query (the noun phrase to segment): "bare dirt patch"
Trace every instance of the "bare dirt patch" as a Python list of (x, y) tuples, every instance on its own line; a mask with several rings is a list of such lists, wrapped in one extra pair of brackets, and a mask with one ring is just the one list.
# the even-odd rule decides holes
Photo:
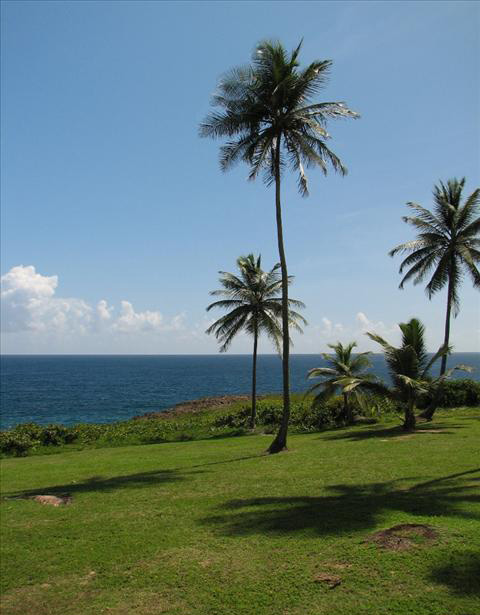
[(329, 589), (333, 589), (342, 583), (342, 578), (339, 576), (326, 573), (320, 573), (314, 576), (314, 581), (317, 583), (325, 584)]
[(438, 532), (433, 528), (427, 525), (419, 524), (400, 524), (388, 529), (377, 532), (370, 536), (366, 542), (371, 542), (382, 548), (397, 551), (404, 551), (420, 544), (431, 543), (438, 537)]

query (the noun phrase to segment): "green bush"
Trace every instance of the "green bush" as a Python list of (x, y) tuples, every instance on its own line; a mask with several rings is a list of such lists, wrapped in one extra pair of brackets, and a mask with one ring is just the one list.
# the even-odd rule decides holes
[[(312, 407), (311, 399), (291, 400), (291, 411), (290, 424), (295, 431), (314, 431), (335, 424), (343, 401), (340, 397), (334, 397), (321, 406), (316, 408)], [(258, 400), (257, 405), (257, 425), (265, 428), (268, 434), (280, 425), (283, 411), (283, 405), (281, 400)], [(214, 418), (214, 426), (218, 428), (248, 428), (250, 420), (251, 407), (245, 405), (241, 409), (218, 415)]]
[(62, 425), (54, 424), (50, 424), (40, 430), (40, 436), (39, 438), (42, 445), (47, 446), (56, 446), (73, 442), (76, 438), (76, 434), (69, 428)]
[(27, 455), (29, 451), (39, 444), (39, 442), (31, 437), (26, 433), (18, 432), (14, 430), (9, 430), (0, 432), (0, 452), (5, 455), (10, 455), (18, 457)]
[[(480, 382), (474, 381), (470, 379), (462, 379), (460, 380), (447, 380), (442, 384), (439, 397), (436, 404), (440, 407), (449, 408), (465, 406), (476, 406), (480, 405)], [(433, 394), (426, 394), (421, 396), (418, 405), (419, 408), (425, 408), (429, 406), (432, 401)]]

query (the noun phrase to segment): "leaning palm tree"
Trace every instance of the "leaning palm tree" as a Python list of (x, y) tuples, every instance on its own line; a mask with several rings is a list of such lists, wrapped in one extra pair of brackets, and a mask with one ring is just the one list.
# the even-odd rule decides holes
[[(406, 203), (414, 212), (415, 216), (404, 216), (403, 220), (420, 231), (416, 239), (399, 245), (389, 252), (390, 256), (400, 253), (411, 253), (401, 263), (399, 273), (409, 268), (400, 283), (400, 288), (404, 287), (404, 283), (412, 279), (415, 285), (421, 283), (433, 269), (433, 274), (425, 289), (429, 299), (447, 284), (447, 302), (444, 337), (444, 347), (449, 346), (451, 312), (455, 318), (459, 311), (459, 289), (463, 271), (466, 270), (472, 279), (474, 287), (480, 288), (480, 273), (476, 265), (480, 260), (480, 220), (479, 214), (480, 189), (476, 189), (461, 206), (462, 191), (465, 183), (464, 177), (462, 180), (453, 179), (434, 187), (433, 193), (434, 203), (433, 212), (413, 202)], [(447, 355), (443, 354), (441, 362), (440, 375), (446, 372)]]
[(314, 393), (313, 406), (318, 406), (339, 391), (343, 394), (343, 408), (339, 418), (347, 424), (353, 424), (353, 412), (349, 397), (353, 395), (360, 401), (361, 390), (365, 390), (365, 386), (375, 380), (373, 375), (363, 371), (371, 365), (368, 356), (371, 352), (365, 352), (352, 356), (352, 350), (358, 345), (354, 341), (344, 347), (340, 341), (336, 344), (328, 344), (335, 354), (322, 353), (322, 357), (328, 363), (329, 367), (314, 368), (308, 371), (308, 379), (321, 378), (321, 381), (315, 384), (309, 389), (308, 394)]
[(250, 168), (249, 178), (253, 180), (262, 172), (267, 185), (275, 184), (275, 198), (278, 247), (282, 278), (283, 415), (279, 432), (269, 448), (270, 454), (286, 449), (290, 410), (289, 351), (288, 276), (283, 237), (280, 190), (282, 172), (288, 166), (298, 173), (298, 187), (302, 196), (309, 195), (305, 167), (319, 166), (325, 174), (329, 165), (344, 175), (346, 170), (340, 159), (326, 145), (329, 136), (326, 130), (327, 119), (332, 119), (359, 116), (340, 102), (310, 103), (311, 99), (325, 84), (331, 61), (314, 61), (303, 70), (299, 69), (298, 59), (301, 43), (290, 55), (279, 42), (264, 41), (257, 46), (249, 66), (235, 68), (223, 77), (211, 104), (221, 109), (210, 114), (200, 126), (200, 136), (216, 138), (227, 137), (227, 142), (220, 149), (220, 163), (222, 170), (227, 170), (240, 160), (246, 162)]
[[(282, 312), (282, 300), (279, 294), (282, 282), (279, 273), (280, 265), (276, 264), (268, 273), (261, 269), (261, 255), (256, 258), (252, 254), (237, 259), (239, 275), (221, 271), (220, 283), (224, 287), (220, 290), (211, 291), (211, 295), (225, 297), (209, 305), (207, 311), (218, 308), (229, 310), (227, 314), (216, 321), (207, 329), (206, 333), (213, 333), (221, 343), (220, 351), (225, 352), (237, 334), (243, 330), (252, 335), (254, 342), (253, 348), (251, 428), (255, 428), (256, 416), (256, 373), (258, 340), (260, 333), (265, 332), (279, 351), (282, 334), (280, 319)], [(307, 324), (303, 316), (290, 307), (305, 308), (303, 303), (293, 299), (289, 299), (289, 324), (298, 331), (302, 331), (299, 322)], [(288, 282), (292, 281), (291, 275)]]
[(422, 323), (417, 319), (413, 318), (407, 323), (399, 323), (402, 334), (402, 341), (401, 346), (397, 348), (392, 346), (382, 337), (372, 332), (367, 332), (368, 336), (383, 347), (384, 355), (393, 383), (393, 389), (378, 383), (373, 383), (368, 387), (374, 391), (382, 393), (401, 404), (404, 408), (404, 421), (403, 426), (406, 431), (414, 430), (416, 425), (415, 409), (419, 394), (427, 392), (434, 392), (454, 370), (459, 369), (466, 371), (472, 371), (469, 367), (460, 365), (448, 370), (436, 379), (431, 379), (428, 373), (436, 361), (449, 353), (450, 349), (443, 344), (431, 358), (427, 353), (425, 342), (425, 329)]

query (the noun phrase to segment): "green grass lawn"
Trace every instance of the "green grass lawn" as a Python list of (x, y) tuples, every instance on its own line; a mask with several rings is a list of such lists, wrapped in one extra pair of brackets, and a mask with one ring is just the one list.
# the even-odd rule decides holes
[[(480, 409), (443, 411), (414, 435), (404, 435), (393, 424), (357, 427), (290, 437), (289, 452), (273, 456), (262, 455), (272, 436), (257, 436), (65, 452), (53, 455), (3, 459), (2, 548), (3, 615), (89, 614), (250, 615), (479, 615), (480, 611)], [(425, 523), (439, 531), (434, 542), (422, 541), (406, 551), (387, 551), (366, 540), (372, 533), (402, 523)], [(55, 509), (18, 496), (41, 493), (71, 493), (72, 505)], [(314, 579), (321, 574), (340, 576), (342, 583), (333, 589)]]

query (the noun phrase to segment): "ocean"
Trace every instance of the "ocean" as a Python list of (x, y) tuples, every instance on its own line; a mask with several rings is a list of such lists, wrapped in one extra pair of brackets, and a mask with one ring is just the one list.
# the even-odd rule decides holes
[[(251, 357), (247, 355), (218, 355), (17, 355), (5, 355), (0, 359), (1, 387), (1, 428), (8, 428), (20, 423), (33, 421), (40, 424), (57, 423), (68, 425), (84, 422), (104, 423), (127, 419), (148, 412), (165, 410), (180, 402), (210, 396), (249, 393), (251, 386)], [(257, 390), (259, 394), (282, 391), (281, 360), (277, 355), (260, 355), (258, 359)], [(324, 360), (317, 355), (291, 355), (291, 387), (293, 392), (304, 392), (311, 383), (305, 379), (309, 369), (325, 365)], [(466, 377), (480, 380), (480, 353), (453, 353), (449, 359), (450, 366), (462, 363), (476, 368), (472, 375), (459, 372), (454, 377)], [(388, 375), (383, 355), (371, 355), (372, 372), (388, 382)], [(439, 363), (433, 371), (438, 374)]]

